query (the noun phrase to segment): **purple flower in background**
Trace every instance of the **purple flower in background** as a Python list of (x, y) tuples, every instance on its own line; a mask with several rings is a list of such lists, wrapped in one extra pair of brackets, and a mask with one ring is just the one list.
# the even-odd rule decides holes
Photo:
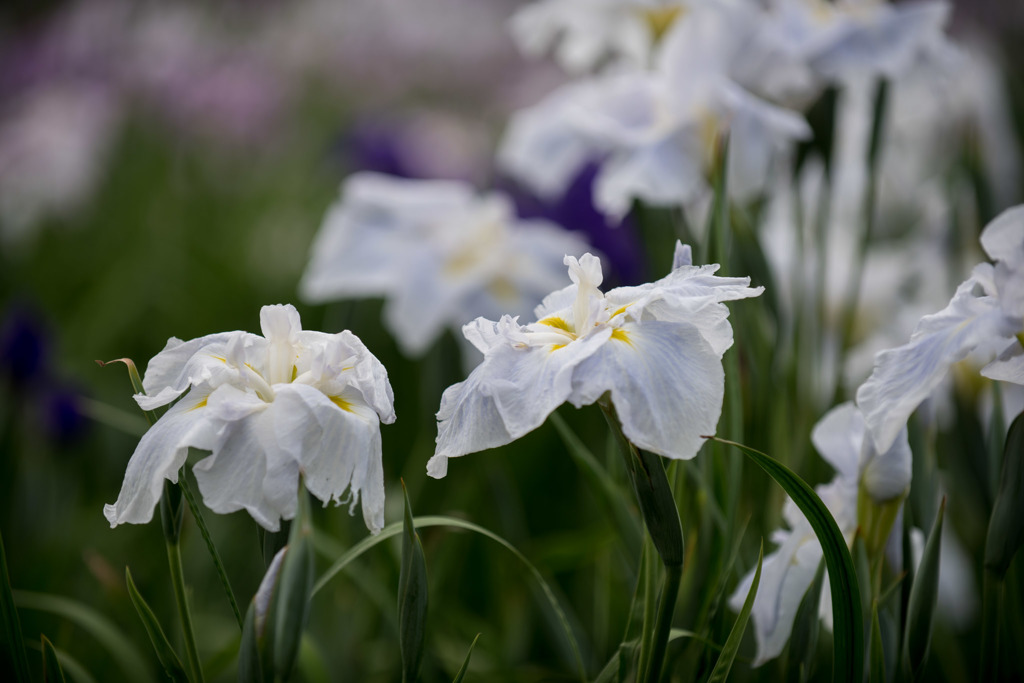
[(604, 254), (611, 268), (608, 279), (613, 285), (629, 285), (642, 283), (648, 279), (645, 271), (642, 247), (634, 225), (628, 216), (618, 220), (608, 217), (596, 208), (593, 201), (593, 184), (599, 169), (599, 164), (592, 162), (585, 165), (578, 173), (561, 196), (553, 200), (545, 200), (508, 181), (500, 183), (513, 198), (518, 215), (523, 218), (545, 218), (571, 231), (579, 231), (585, 234), (588, 241)]
[(79, 394), (64, 381), (58, 377), (51, 366), (50, 349), (50, 334), (46, 322), (27, 305), (14, 304), (8, 306), (0, 322), (0, 392), (9, 392), (15, 400), (9, 402), (13, 409), (19, 411), (37, 428), (56, 444), (68, 444), (81, 435), (85, 429), (86, 419), (81, 411)]

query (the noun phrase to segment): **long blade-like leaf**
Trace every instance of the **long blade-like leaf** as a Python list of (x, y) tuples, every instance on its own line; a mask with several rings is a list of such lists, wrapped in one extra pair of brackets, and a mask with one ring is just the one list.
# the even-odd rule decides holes
[(12, 589), (10, 584), (2, 535), (0, 535), (0, 630), (0, 661), (14, 673), (17, 680), (29, 681), (29, 668), (23, 635)]
[(43, 652), (42, 661), (43, 666), (42, 673), (44, 683), (65, 683), (66, 680), (55, 649), (50, 640), (44, 635), (41, 636), (42, 654)]
[(71, 599), (56, 595), (17, 590), (13, 592), (15, 603), (22, 609), (32, 609), (53, 613), (74, 623), (91, 635), (108, 650), (128, 679), (132, 681), (152, 681), (148, 663), (119, 629), (105, 617), (89, 606)]
[(465, 659), (456, 676), (453, 680), (453, 683), (462, 683), (463, 680), (467, 672), (473, 650), (480, 636), (479, 632), (474, 638), (470, 646)]
[(426, 620), (428, 605), (428, 589), (424, 553), (419, 537), (415, 531), (411, 506), (403, 480), (404, 507), (402, 554), (399, 582), (398, 601), (400, 646), (402, 661), (402, 680), (410, 683), (417, 680), (423, 653), (426, 631)]
[(739, 443), (711, 437), (707, 437), (735, 446), (744, 452), (783, 488), (806, 517), (821, 545), (829, 577), (834, 620), (833, 641), (833, 680), (837, 682), (862, 683), (865, 654), (865, 637), (860, 592), (852, 558), (843, 536), (830, 512), (811, 487), (788, 468), (766, 454)]
[(913, 680), (917, 678), (927, 657), (931, 639), (933, 618), (938, 594), (938, 587), (941, 540), (945, 503), (943, 499), (925, 546), (923, 554), (913, 579), (908, 606), (901, 658), (904, 679)]
[(130, 571), (126, 566), (126, 582), (130, 598), (140, 618), (153, 646), (159, 662), (165, 674), (173, 681), (188, 681), (188, 678), (179, 658), (167, 638), (157, 618), (138, 590), (131, 575)]
[(763, 556), (763, 541), (762, 541), (756, 570), (748, 594), (710, 677), (707, 683), (722, 683), (727, 679), (741, 642), (752, 608), (758, 588), (761, 575)]

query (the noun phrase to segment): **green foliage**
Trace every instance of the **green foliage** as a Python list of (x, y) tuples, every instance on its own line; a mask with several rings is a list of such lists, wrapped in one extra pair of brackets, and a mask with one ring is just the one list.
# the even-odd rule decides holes
[(810, 523), (822, 547), (825, 564), (828, 569), (833, 611), (833, 680), (861, 683), (865, 651), (862, 608), (857, 576), (852, 559), (844, 538), (831, 514), (814, 491), (788, 468), (765, 454), (741, 444), (720, 439), (715, 439), (739, 448), (778, 483), (794, 501)]
[(176, 682), (189, 681), (188, 677), (173, 647), (168, 640), (157, 618), (138, 590), (132, 578), (130, 569), (125, 567), (126, 583), (129, 595), (149, 638), (161, 667), (168, 678)]
[(404, 509), (402, 543), (401, 568), (398, 587), (398, 602), (400, 647), (402, 659), (402, 680), (411, 683), (417, 680), (424, 649), (428, 603), (428, 587), (424, 554), (420, 539), (415, 530), (410, 502), (403, 481)]

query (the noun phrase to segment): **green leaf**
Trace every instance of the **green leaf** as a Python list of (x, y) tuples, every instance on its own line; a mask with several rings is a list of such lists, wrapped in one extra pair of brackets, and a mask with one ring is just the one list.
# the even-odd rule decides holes
[(731, 630), (724, 647), (707, 683), (722, 683), (727, 679), (741, 642), (752, 608), (760, 581), (763, 557), (763, 541), (762, 541), (757, 565), (750, 589), (740, 612)]
[(872, 605), (871, 618), (870, 656), (869, 679), (869, 683), (886, 683), (886, 674), (884, 652), (878, 610), (878, 602), (874, 601)]
[(285, 553), (267, 617), (268, 627), (272, 628), (273, 668), (276, 676), (283, 680), (288, 680), (293, 671), (303, 632), (308, 620), (314, 568), (311, 515), (309, 497), (305, 490), (303, 477), (300, 476), (298, 486), (298, 508), (290, 530), (288, 548)]
[(909, 680), (916, 679), (920, 674), (929, 652), (935, 606), (937, 600), (942, 529), (945, 505), (945, 497), (941, 504), (925, 546), (921, 560), (915, 573), (909, 599), (902, 649), (901, 661), (904, 678)]
[[(497, 543), (512, 553), (527, 569), (539, 586), (562, 627), (564, 635), (573, 653), (581, 680), (586, 680), (586, 673), (578, 643), (565, 610), (551, 587), (534, 565), (511, 543), (488, 529), (464, 520), (445, 516), (425, 516), (413, 519), (415, 528), (439, 526), (466, 530), (483, 536)], [(389, 524), (375, 536), (368, 537), (352, 546), (336, 560), (320, 577), (313, 586), (313, 596), (350, 563), (375, 546), (402, 532), (404, 523), (396, 523)]]
[(470, 646), (465, 659), (462, 665), (453, 680), (453, 683), (462, 683), (463, 680), (467, 672), (473, 650), (480, 636), (479, 632), (474, 638)]
[(820, 618), (819, 613), (822, 587), (824, 582), (825, 564), (823, 559), (819, 564), (811, 584), (802, 599), (795, 616), (789, 643), (789, 657), (791, 662), (795, 662), (802, 682), (812, 679), (817, 659), (817, 647), (820, 628)]
[(246, 612), (240, 644), (238, 660), (238, 683), (259, 683), (265, 680), (264, 671), (269, 671), (270, 667), (264, 665), (263, 656), (265, 649), (262, 645), (256, 622), (257, 600), (255, 596)]
[(168, 678), (173, 681), (188, 681), (187, 675), (176, 653), (167, 638), (157, 618), (138, 590), (131, 576), (130, 569), (126, 567), (126, 583), (130, 598), (138, 614), (149, 637), (161, 666)]
[(42, 675), (44, 683), (65, 683), (65, 678), (55, 648), (49, 639), (44, 635), (41, 636), (42, 652)]
[(10, 582), (2, 536), (0, 534), (0, 621), (2, 625), (0, 644), (0, 664), (4, 664), (4, 669), (14, 673), (16, 680), (29, 681), (29, 666), (20, 622)]
[(712, 437), (706, 437), (740, 448), (782, 487), (806, 517), (821, 545), (829, 576), (833, 613), (833, 680), (862, 683), (865, 657), (865, 637), (860, 592), (852, 558), (843, 535), (831, 514), (812, 488), (788, 468), (766, 454), (738, 443)]
[(999, 489), (996, 495), (989, 524), (985, 547), (985, 568), (1001, 579), (1006, 573), (1012, 559), (1024, 541), (1024, 526), (1021, 522), (1024, 517), (1024, 412), (1013, 421), (1007, 434), (999, 483)]
[(82, 603), (60, 596), (24, 591), (13, 591), (14, 599), (19, 608), (43, 611), (57, 615), (75, 624), (91, 635), (108, 650), (114, 660), (130, 681), (153, 681), (147, 660), (131, 645), (131, 640), (108, 619), (92, 608)]
[(428, 602), (428, 588), (423, 548), (418, 535), (415, 531), (412, 513), (407, 491), (403, 479), (402, 484), (405, 505), (404, 510), (402, 552), (399, 582), (398, 601), (400, 647), (402, 659), (402, 680), (409, 683), (417, 680), (424, 648)]

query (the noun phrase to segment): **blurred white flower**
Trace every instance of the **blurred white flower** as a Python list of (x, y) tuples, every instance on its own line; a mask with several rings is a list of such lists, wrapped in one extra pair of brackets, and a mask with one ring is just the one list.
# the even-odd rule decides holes
[(762, 41), (793, 61), (805, 64), (817, 77), (829, 81), (838, 81), (869, 75), (898, 76), (920, 58), (931, 55), (941, 57), (947, 47), (943, 30), (951, 6), (943, 0), (909, 2), (893, 5), (883, 0), (841, 0), (837, 2), (818, 0), (773, 0), (761, 37)]
[(306, 489), (325, 503), (340, 500), (347, 489), (351, 509), (361, 499), (364, 522), (376, 534), (384, 525), (384, 488), (379, 424), (395, 421), (392, 392), (384, 367), (350, 331), (332, 334), (301, 330), (298, 312), (291, 305), (263, 306), (260, 315), (263, 337), (239, 331), (209, 335), (185, 342), (172, 337), (163, 351), (150, 361), (143, 382), (146, 393), (134, 397), (144, 410), (152, 410), (178, 399), (142, 438), (128, 464), (118, 501), (103, 510), (111, 525), (148, 522), (161, 495), (165, 478), (175, 482), (191, 447), (212, 452), (192, 467), (204, 500), (215, 513), (227, 513), (245, 509), (262, 527), (275, 532), (281, 519), (292, 519), (297, 509), (296, 491), (300, 469), (304, 473)]
[[(862, 490), (876, 505), (899, 501), (909, 487), (911, 476), (911, 453), (905, 429), (888, 451), (879, 455), (868, 438), (865, 420), (853, 403), (845, 403), (828, 412), (814, 427), (811, 438), (819, 454), (837, 470), (837, 475), (829, 484), (816, 487), (816, 491), (835, 519), (848, 544), (852, 542), (859, 520), (867, 511), (858, 510), (858, 497)], [(772, 541), (779, 547), (764, 559), (761, 580), (752, 610), (757, 648), (755, 667), (778, 656), (789, 640), (797, 610), (812, 581), (822, 557), (822, 550), (810, 524), (792, 500), (787, 498), (782, 516), (790, 528), (774, 531)], [(737, 612), (746, 599), (754, 574), (753, 569), (739, 583), (728, 603)], [(830, 593), (823, 589), (819, 614), (830, 627), (832, 618)]]
[(384, 320), (407, 355), (422, 355), (448, 326), (457, 329), (477, 316), (498, 316), (505, 312), (528, 313), (549, 292), (562, 282), (564, 254), (582, 254), (588, 247), (578, 236), (543, 220), (517, 220), (510, 201), (499, 193), (479, 194), (468, 184), (456, 181), (402, 179), (373, 173), (361, 173), (351, 176), (343, 186), (341, 199), (330, 208), (312, 248), (311, 260), (299, 287), (304, 301), (317, 302), (356, 297), (384, 296)]
[(722, 406), (724, 376), (721, 359), (733, 340), (725, 301), (758, 296), (764, 288), (749, 288), (749, 278), (721, 278), (713, 275), (718, 265), (691, 266), (690, 249), (677, 243), (674, 267), (669, 275), (653, 283), (601, 292), (602, 273), (600, 261), (592, 255), (564, 257), (572, 284), (549, 295), (535, 311), (537, 322), (523, 325), (507, 314), (497, 322), (480, 318), (462, 328), (466, 336), (486, 357), (465, 381), (449, 387), (441, 398), (436, 449), (426, 468), (430, 477), (445, 477), (449, 458), (507, 444), (540, 426), (551, 412), (567, 400), (577, 407), (593, 403), (609, 392), (626, 438), (639, 447), (670, 458), (691, 459), (702, 445), (701, 435), (714, 433)]
[(570, 73), (580, 73), (594, 69), (606, 61), (627, 63), (638, 67), (648, 64), (655, 45), (664, 32), (693, 5), (700, 4), (701, 0), (538, 0), (518, 10), (509, 23), (513, 37), (522, 52), (533, 57), (552, 52), (557, 63)]
[(41, 220), (57, 216), (66, 216), (82, 207), (102, 179), (107, 155), (113, 142), (119, 115), (119, 108), (114, 97), (104, 87), (66, 82), (39, 87), (23, 95), (19, 101), (10, 102), (0, 118), (0, 243), (16, 243)]
[(618, 71), (564, 86), (536, 105), (513, 116), (499, 151), (499, 165), (542, 197), (558, 196), (582, 165), (598, 155), (606, 158), (595, 183), (595, 204), (613, 217), (626, 214), (634, 198), (661, 206), (689, 203), (707, 192), (706, 169), (713, 158), (716, 140), (727, 130), (729, 134), (729, 187), (733, 195), (744, 200), (762, 189), (775, 156), (786, 151), (794, 140), (808, 138), (811, 130), (800, 115), (755, 96), (732, 78), (731, 70), (734, 59), (756, 27), (753, 16), (737, 9), (709, 5), (691, 11), (666, 34), (652, 70)]
[(907, 344), (877, 353), (873, 373), (857, 392), (857, 402), (865, 416), (878, 449), (888, 448), (911, 414), (941, 381), (951, 366), (975, 350), (996, 357), (981, 370), (981, 374), (992, 379), (1024, 384), (1024, 352), (1018, 337), (1024, 330), (1024, 205), (1005, 210), (988, 225), (981, 234), (981, 245), (995, 264), (983, 263), (976, 266), (968, 279), (959, 286), (953, 298), (944, 310), (921, 319)]

